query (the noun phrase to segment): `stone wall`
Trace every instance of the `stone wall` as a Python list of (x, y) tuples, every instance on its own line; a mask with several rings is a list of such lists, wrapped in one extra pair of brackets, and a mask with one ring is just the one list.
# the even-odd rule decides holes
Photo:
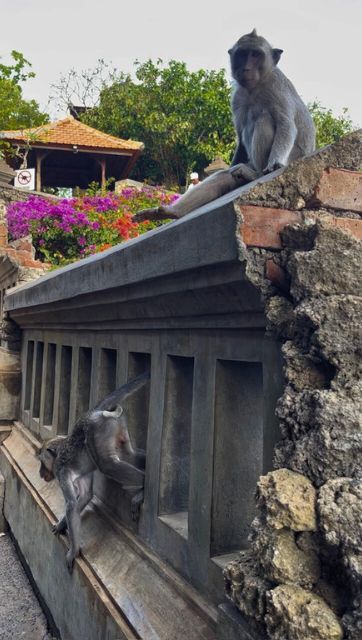
[(285, 388), (277, 408), (282, 438), (275, 449), (274, 470), (259, 479), (256, 498), (258, 512), (251, 528), (251, 547), (225, 568), (226, 593), (254, 628), (257, 635), (278, 640), (362, 640), (362, 464), (362, 393), (362, 303), (362, 175), (358, 172), (362, 164), (362, 132), (356, 132), (339, 143), (295, 164), (272, 181), (255, 187), (239, 199), (237, 206), (240, 218), (240, 250), (246, 252), (250, 277), (262, 290), (265, 297), (269, 329), (283, 341)]
[(21, 343), (21, 332), (16, 323), (11, 320), (3, 309), (6, 292), (13, 287), (26, 283), (39, 277), (48, 270), (48, 266), (35, 259), (35, 252), (30, 236), (9, 243), (6, 216), (6, 208), (10, 203), (27, 199), (31, 194), (0, 182), (0, 421), (10, 422), (18, 417), (21, 386), (21, 367), (19, 354)]
[[(225, 640), (272, 638), (276, 640), (359, 639), (360, 548), (361, 518), (359, 454), (361, 427), (357, 418), (360, 351), (357, 318), (360, 296), (361, 182), (362, 132), (229, 194), (181, 219), (7, 292), (4, 308), (22, 331), (22, 393), (18, 423), (0, 448), (0, 463), (6, 480), (5, 513), (39, 589), (64, 636), (75, 638), (124, 637)], [(132, 441), (146, 449), (145, 499), (138, 525), (130, 520), (128, 500), (120, 487), (96, 473), (94, 510), (82, 523), (83, 548), (71, 579), (66, 575), (63, 540), (52, 537), (48, 523), (63, 512), (63, 501), (56, 483), (50, 486), (40, 478), (35, 454), (44, 438), (68, 433), (77, 417), (113, 389), (146, 369), (151, 371), (150, 388), (127, 407)], [(113, 632), (107, 635), (100, 627), (106, 602)], [(226, 592), (237, 607), (225, 602), (222, 572), (225, 566)], [(284, 356), (285, 382), (280, 367), (281, 343)], [(257, 512), (252, 497), (258, 483)], [(40, 557), (34, 538), (46, 552)], [(30, 520), (33, 538), (27, 535)], [(52, 563), (39, 562), (49, 556)]]
[(6, 216), (6, 208), (10, 203), (27, 200), (34, 193), (15, 188), (10, 185), (0, 182), (0, 324), (0, 336), (1, 346), (10, 350), (18, 351), (20, 347), (20, 334), (18, 328), (3, 312), (3, 303), (6, 291), (10, 288), (38, 278), (48, 270), (49, 266), (35, 259), (35, 252), (30, 236), (9, 243)]

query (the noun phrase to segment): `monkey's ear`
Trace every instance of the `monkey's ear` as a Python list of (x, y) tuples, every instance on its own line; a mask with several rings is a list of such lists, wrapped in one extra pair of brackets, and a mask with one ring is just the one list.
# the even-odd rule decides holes
[(114, 412), (105, 410), (102, 413), (104, 418), (119, 418), (123, 413), (123, 408), (119, 405)]
[(48, 452), (55, 458), (57, 454), (56, 450), (57, 449), (51, 446), (50, 446), (48, 447), (47, 447), (46, 451)]
[(272, 53), (273, 60), (276, 66), (279, 61), (281, 56), (281, 55), (283, 52), (283, 50), (281, 49), (274, 49), (273, 48)]

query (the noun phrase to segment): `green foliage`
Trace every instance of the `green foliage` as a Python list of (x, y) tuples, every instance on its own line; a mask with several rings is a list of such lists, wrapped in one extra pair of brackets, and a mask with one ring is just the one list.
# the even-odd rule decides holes
[(189, 72), (185, 63), (172, 60), (166, 67), (160, 59), (155, 62), (149, 60), (144, 63), (136, 62), (135, 80), (128, 74), (121, 73), (113, 83), (101, 91), (99, 105), (85, 113), (82, 120), (88, 124), (115, 136), (139, 140), (145, 143), (145, 151), (139, 160), (133, 174), (134, 178), (145, 177), (156, 183), (164, 183), (169, 187), (184, 183), (187, 175), (192, 169), (201, 170), (218, 155), (229, 162), (235, 143), (235, 136), (230, 113), (230, 87), (225, 77), (225, 70)]
[(8, 130), (34, 127), (43, 124), (49, 120), (48, 115), (40, 111), (39, 106), (35, 100), (25, 100), (22, 95), (22, 89), (19, 83), (35, 76), (34, 72), (27, 70), (31, 65), (24, 57), (22, 53), (15, 51), (11, 51), (12, 63), (11, 65), (0, 64), (0, 130)]
[(26, 70), (26, 67), (32, 67), (31, 63), (27, 60), (25, 58), (23, 54), (15, 50), (11, 51), (11, 56), (14, 64), (9, 65), (5, 65), (0, 63), (0, 78), (12, 80), (15, 84), (26, 81), (29, 78), (35, 77), (35, 72)]
[(307, 106), (312, 116), (316, 129), (316, 147), (319, 148), (336, 142), (345, 135), (353, 131), (354, 127), (347, 108), (343, 109), (342, 115), (338, 116), (334, 116), (331, 109), (328, 109), (322, 106), (317, 100)]

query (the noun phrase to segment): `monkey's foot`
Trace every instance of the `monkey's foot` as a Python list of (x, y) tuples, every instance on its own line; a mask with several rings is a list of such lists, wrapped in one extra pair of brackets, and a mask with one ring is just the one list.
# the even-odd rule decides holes
[(76, 551), (70, 548), (67, 553), (66, 556), (66, 562), (69, 573), (72, 574), (74, 566), (75, 558), (79, 556), (80, 554), (80, 549), (79, 547)]
[(133, 521), (138, 521), (140, 516), (140, 511), (144, 498), (144, 493), (143, 489), (137, 493), (132, 497), (131, 504), (131, 516)]
[(173, 213), (168, 207), (161, 206), (157, 207), (141, 210), (131, 217), (134, 222), (141, 222), (147, 220), (154, 221), (167, 219), (172, 218), (178, 218), (178, 216)]
[(53, 525), (51, 529), (53, 534), (56, 535), (64, 534), (66, 532), (67, 528), (67, 524), (65, 520), (66, 519), (61, 519), (57, 524)]
[(241, 184), (245, 184), (254, 180), (259, 176), (256, 171), (244, 163), (240, 163), (229, 169), (230, 173), (237, 182)]
[(270, 164), (268, 164), (266, 168), (263, 170), (263, 174), (265, 175), (272, 172), (284, 167), (285, 165), (278, 162)]

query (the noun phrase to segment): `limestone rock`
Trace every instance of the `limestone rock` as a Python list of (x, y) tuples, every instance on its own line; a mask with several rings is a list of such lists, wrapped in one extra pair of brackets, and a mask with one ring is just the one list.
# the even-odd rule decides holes
[(264, 570), (266, 578), (273, 582), (280, 584), (295, 584), (306, 587), (312, 587), (318, 580), (320, 576), (320, 564), (317, 555), (312, 547), (303, 549), (299, 547), (296, 541), (296, 534), (287, 529), (282, 529), (278, 530), (267, 527), (260, 531), (253, 542), (252, 548), (260, 563)]
[(349, 550), (357, 553), (361, 553), (362, 545), (362, 481), (354, 480), (350, 478), (339, 478), (325, 482), (319, 491), (317, 504), (321, 530), (322, 530), (328, 543), (335, 546), (341, 546)]
[[(287, 269), (291, 277), (291, 293), (296, 300), (301, 300), (305, 298), (323, 295), (349, 294), (358, 296), (362, 296), (362, 243), (346, 232), (318, 220), (315, 225), (315, 238), (313, 250), (295, 251), (291, 254), (287, 264)], [(311, 234), (310, 225), (305, 228)], [(301, 225), (301, 235), (303, 232), (303, 225)]]
[(225, 587), (227, 596), (248, 619), (253, 620), (262, 625), (264, 624), (264, 618), (266, 610), (266, 593), (271, 586), (269, 582), (260, 575), (259, 567), (251, 552), (247, 551), (240, 554), (240, 558), (230, 563), (225, 567), (224, 572)]
[(287, 341), (283, 346), (282, 351), (285, 363), (284, 370), (285, 377), (287, 381), (295, 390), (300, 391), (308, 389), (315, 389), (327, 387), (331, 376), (331, 368), (326, 367), (323, 363), (313, 360), (310, 356), (305, 354), (291, 341)]
[(273, 296), (267, 301), (266, 308), (266, 313), (268, 321), (268, 327), (274, 331), (278, 336), (284, 339), (289, 338), (287, 339), (293, 338), (296, 330), (296, 325), (293, 304), (285, 298), (280, 296)]
[(342, 620), (346, 635), (347, 640), (361, 640), (362, 636), (362, 595), (360, 594), (355, 600), (353, 604), (353, 608), (344, 615)]
[(308, 221), (298, 224), (288, 225), (280, 233), (284, 250), (284, 261), (287, 266), (288, 263), (293, 254), (292, 251), (304, 252), (308, 252), (314, 249), (315, 242), (318, 230), (317, 225), (313, 222)]
[(278, 444), (275, 459), (279, 467), (287, 465), (292, 469), (309, 477), (315, 485), (319, 486), (328, 480), (338, 477), (347, 477), (358, 478), (362, 477), (362, 387), (355, 397), (349, 397), (340, 391), (320, 390), (298, 393), (287, 389), (278, 405), (277, 413), (281, 421), (281, 429), (284, 439)]
[(354, 376), (362, 374), (362, 363), (361, 359), (362, 349), (362, 298), (351, 295), (335, 295), (337, 296), (315, 298), (306, 300), (297, 307), (296, 312), (298, 323), (309, 327), (311, 335), (310, 339), (311, 353), (323, 357), (332, 365), (339, 369), (345, 368)]
[[(280, 428), (283, 437), (294, 441), (312, 429), (314, 429), (315, 423), (315, 407), (317, 400), (318, 391), (308, 390), (298, 392), (291, 386), (287, 385), (282, 396), (277, 403), (276, 414), (280, 421)], [(286, 466), (285, 464), (280, 464), (281, 467)]]
[(316, 529), (316, 493), (312, 484), (309, 479), (302, 475), (286, 469), (279, 469), (261, 477), (258, 483), (258, 497), (259, 505), (265, 513), (266, 522), (271, 527), (276, 529), (289, 528), (295, 531), (312, 531)]
[(269, 635), (274, 640), (342, 640), (343, 634), (341, 624), (337, 617), (322, 598), (307, 590), (291, 585), (281, 585), (270, 591), (267, 595), (267, 607), (266, 624)]
[(326, 580), (320, 579), (316, 585), (315, 584), (314, 592), (322, 598), (330, 607), (334, 613), (338, 616), (342, 615), (346, 609), (348, 597), (348, 593), (345, 588), (339, 586), (339, 584), (337, 589), (335, 585), (328, 582)]

